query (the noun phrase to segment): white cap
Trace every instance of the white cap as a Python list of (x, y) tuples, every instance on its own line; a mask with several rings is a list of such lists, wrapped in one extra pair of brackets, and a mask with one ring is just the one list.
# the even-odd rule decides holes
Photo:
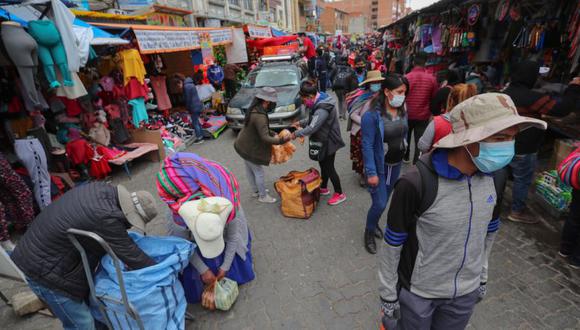
[(209, 197), (207, 198), (185, 202), (178, 211), (179, 215), (183, 218), (187, 226), (193, 234), (196, 243), (203, 257), (210, 259), (218, 256), (224, 251), (225, 245), (223, 234), (227, 220), (233, 208), (232, 204), (228, 199), (221, 197)]

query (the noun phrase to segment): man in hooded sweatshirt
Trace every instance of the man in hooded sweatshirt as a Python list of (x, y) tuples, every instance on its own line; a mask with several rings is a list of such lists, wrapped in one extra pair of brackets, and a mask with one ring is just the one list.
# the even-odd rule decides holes
[(192, 124), (194, 128), (196, 136), (194, 143), (197, 144), (203, 143), (203, 133), (201, 125), (199, 119), (203, 110), (203, 104), (200, 99), (195, 85), (192, 78), (188, 77), (184, 82), (184, 100), (187, 111), (190, 113)]
[[(532, 90), (539, 76), (540, 65), (536, 62), (527, 60), (517, 64), (512, 72), (510, 85), (503, 92), (512, 98), (520, 115), (525, 116), (539, 118), (543, 115), (562, 117), (569, 114), (580, 100), (580, 79), (576, 78), (572, 80), (561, 98), (556, 99), (549, 95)], [(515, 156), (510, 164), (514, 181), (512, 191), (512, 207), (508, 219), (512, 221), (530, 224), (537, 223), (539, 218), (530, 215), (526, 210), (526, 204), (529, 188), (532, 182), (536, 166), (538, 151), (544, 140), (544, 134), (542, 130), (532, 128), (517, 134), (515, 142)]]

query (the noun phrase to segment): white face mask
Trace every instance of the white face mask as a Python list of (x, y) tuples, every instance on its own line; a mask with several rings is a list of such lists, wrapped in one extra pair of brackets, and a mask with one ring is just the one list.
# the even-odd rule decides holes
[(389, 103), (392, 107), (397, 108), (401, 107), (403, 104), (405, 100), (405, 95), (393, 95), (393, 98), (389, 100)]

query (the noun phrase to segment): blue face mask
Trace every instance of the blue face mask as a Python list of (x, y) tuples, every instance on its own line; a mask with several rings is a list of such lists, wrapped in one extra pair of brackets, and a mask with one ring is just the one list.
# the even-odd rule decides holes
[(479, 142), (479, 155), (476, 157), (471, 156), (474, 163), (479, 170), (484, 173), (491, 173), (503, 168), (509, 164), (514, 156), (515, 152), (515, 141), (508, 141), (504, 142)]
[(369, 88), (371, 92), (375, 93), (381, 90), (381, 85), (380, 83), (378, 84), (371, 84)]

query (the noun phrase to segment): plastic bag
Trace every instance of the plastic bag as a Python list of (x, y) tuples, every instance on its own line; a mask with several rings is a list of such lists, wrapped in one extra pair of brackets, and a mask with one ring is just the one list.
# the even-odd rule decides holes
[(202, 298), (201, 305), (205, 308), (212, 311), (216, 309), (215, 298), (215, 289), (218, 281), (214, 281), (214, 282), (207, 286), (204, 290), (202, 294)]
[[(291, 159), (293, 154), (296, 150), (296, 148), (290, 141), (282, 145), (272, 145), (272, 151), (271, 164), (281, 164), (286, 162)], [(276, 136), (281, 137), (286, 137), (291, 135), (291, 131), (284, 129)]]
[(215, 286), (214, 294), (215, 302), (215, 307), (220, 310), (226, 311), (229, 310), (236, 300), (239, 294), (237, 282), (228, 278), (222, 278)]

